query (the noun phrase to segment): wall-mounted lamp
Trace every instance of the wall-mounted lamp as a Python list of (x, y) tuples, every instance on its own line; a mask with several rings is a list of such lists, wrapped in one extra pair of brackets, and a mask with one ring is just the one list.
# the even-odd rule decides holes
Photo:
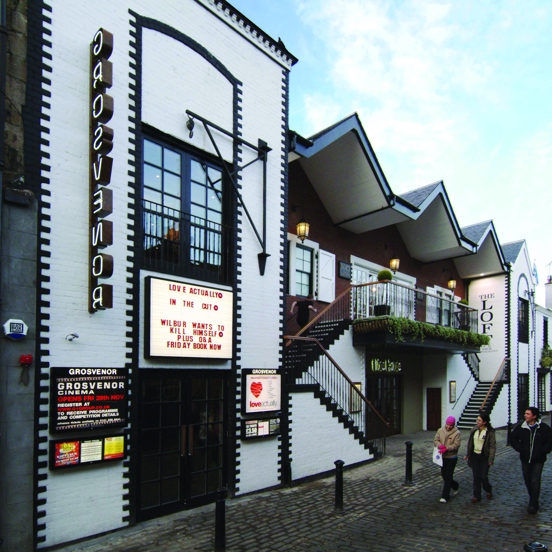
[(457, 283), (455, 278), (452, 277), (452, 272), (448, 269), (444, 268), (443, 270), (443, 274), (444, 273), (448, 272), (450, 275), (451, 276), (447, 283), (447, 288), (452, 291), (454, 291), (456, 288)]
[(310, 225), (305, 220), (303, 207), (301, 206), (292, 205), (291, 208), (292, 212), (296, 212), (297, 209), (300, 208), (302, 213), (301, 219), (296, 226), (296, 232), (298, 239), (300, 239), (302, 243), (308, 238), (309, 234)]
[(393, 255), (391, 259), (390, 260), (389, 266), (393, 273), (396, 273), (399, 268), (400, 264), (400, 260), (396, 255), (396, 253), (395, 248), (385, 243), (385, 247), (386, 251), (389, 247), (392, 247), (393, 251)]
[(74, 339), (79, 338), (79, 335), (76, 333), (72, 333), (67, 335), (66, 335), (65, 339), (69, 341), (73, 341)]
[(191, 139), (193, 136), (193, 131), (195, 124), (194, 119), (189, 115), (188, 114), (188, 119), (186, 123), (186, 126), (189, 131), (189, 138)]

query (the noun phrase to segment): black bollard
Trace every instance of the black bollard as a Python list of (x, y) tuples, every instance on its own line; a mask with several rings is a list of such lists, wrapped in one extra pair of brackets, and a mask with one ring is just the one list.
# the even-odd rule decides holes
[(548, 552), (548, 546), (547, 548), (544, 544), (537, 542), (533, 542), (525, 545), (523, 549), (526, 552)]
[(225, 518), (225, 502), (227, 494), (227, 488), (223, 487), (217, 489), (215, 521), (215, 552), (222, 552), (226, 550)]
[(407, 440), (406, 445), (406, 465), (405, 480), (404, 485), (407, 486), (413, 485), (412, 478), (412, 449), (413, 443)]
[(343, 471), (344, 461), (338, 460), (334, 462), (336, 469), (336, 475), (335, 498), (335, 512), (343, 512)]

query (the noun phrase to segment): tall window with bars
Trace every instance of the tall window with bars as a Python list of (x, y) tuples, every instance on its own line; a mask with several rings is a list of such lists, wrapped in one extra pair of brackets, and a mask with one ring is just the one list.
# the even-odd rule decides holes
[(522, 343), (529, 343), (529, 300), (519, 297), (518, 300), (518, 341)]
[(143, 140), (143, 172), (142, 201), (144, 262), (147, 267), (170, 273), (201, 278), (227, 284), (230, 276), (230, 229), (223, 224), (224, 214), (224, 185), (221, 168), (194, 155), (149, 137)]

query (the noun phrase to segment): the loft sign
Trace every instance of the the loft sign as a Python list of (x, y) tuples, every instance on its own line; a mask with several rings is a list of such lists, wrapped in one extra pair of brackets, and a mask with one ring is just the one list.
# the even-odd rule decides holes
[(113, 244), (113, 223), (106, 219), (113, 211), (113, 193), (109, 185), (111, 181), (113, 159), (108, 156), (113, 146), (113, 130), (105, 125), (113, 118), (114, 108), (114, 99), (105, 92), (112, 86), (112, 63), (108, 61), (113, 49), (113, 35), (103, 29), (99, 29), (95, 34), (91, 45), (90, 64), (90, 99), (89, 108), (90, 130), (90, 199), (89, 286), (89, 311), (93, 312), (113, 307), (113, 286), (99, 281), (112, 277), (114, 267), (114, 261), (111, 255), (102, 252), (104, 248)]

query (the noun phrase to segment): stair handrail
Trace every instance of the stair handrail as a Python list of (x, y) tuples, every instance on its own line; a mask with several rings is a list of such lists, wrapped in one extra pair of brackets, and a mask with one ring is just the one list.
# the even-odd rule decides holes
[(473, 376), (470, 372), (470, 375), (465, 384), (462, 390), (458, 396), (452, 408), (453, 411), (455, 407), (459, 402), (467, 386), (471, 380)]
[[(295, 336), (284, 336), (284, 340), (290, 337), (301, 337), (306, 331), (312, 327), (324, 316), (337, 305), (342, 301), (345, 296), (350, 295), (351, 289), (356, 286), (350, 285), (319, 313), (308, 322), (304, 327), (299, 330)], [(288, 340), (285, 344), (286, 348), (291, 344), (291, 340)], [(349, 300), (346, 301), (349, 303)]]
[(301, 341), (316, 343), (323, 353), (333, 365), (336, 370), (342, 375), (349, 385), (352, 390), (354, 390), (362, 401), (372, 410), (383, 424), (388, 428), (389, 424), (373, 405), (365, 396), (354, 384), (354, 383), (333, 358), (317, 338), (309, 337), (304, 337), (296, 335), (284, 336), (284, 339)]
[(474, 374), (476, 381), (479, 381), (479, 367), (480, 361), (479, 357), (476, 353), (470, 352), (472, 353), (466, 353), (462, 356), (464, 357), (464, 361), (468, 364), (468, 367), (470, 367), (470, 371)]
[(494, 389), (495, 384), (499, 378), (503, 370), (506, 363), (510, 361), (510, 358), (506, 357), (505, 357), (502, 362), (492, 382), (490, 387), (480, 408), (480, 410), (483, 410), (490, 395), (492, 390)]
[[(417, 299), (421, 294), (426, 301), (433, 300), (450, 304), (450, 307), (466, 309), (463, 305), (459, 305), (454, 301), (433, 294), (400, 282), (386, 280), (381, 281), (373, 281), (357, 284), (351, 284), (319, 313), (315, 316), (302, 328), (295, 335), (300, 336), (305, 334), (309, 329), (318, 324), (320, 320), (328, 315), (328, 313), (337, 307), (344, 308), (342, 305), (344, 298), (347, 297), (347, 302), (346, 306), (351, 318), (357, 318), (358, 314), (355, 309), (354, 301), (351, 296), (353, 290), (357, 290), (360, 294), (364, 288), (370, 289), (375, 286), (377, 288), (383, 285), (391, 285), (397, 289), (401, 289), (404, 291), (415, 295)], [(477, 314), (477, 310), (468, 308), (468, 312)], [(415, 305), (410, 305), (414, 310), (414, 312), (418, 310)], [(399, 314), (395, 314), (395, 316), (404, 317), (410, 317)], [(291, 343), (288, 341), (285, 345), (288, 347)]]

